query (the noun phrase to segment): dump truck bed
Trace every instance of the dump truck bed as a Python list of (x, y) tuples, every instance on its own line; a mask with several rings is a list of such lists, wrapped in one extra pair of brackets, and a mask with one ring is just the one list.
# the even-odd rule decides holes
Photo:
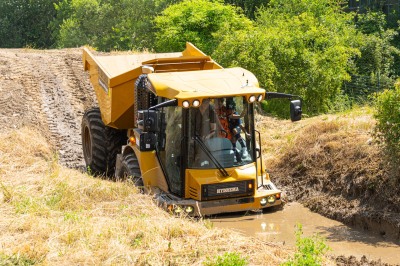
[[(165, 58), (177, 57), (181, 57), (183, 53), (175, 53), (153, 54), (149, 54), (144, 54), (121, 55), (95, 56), (92, 59), (96, 60), (97, 64), (111, 79), (142, 66), (142, 62), (145, 62), (151, 60)], [(85, 49), (88, 54), (90, 51)]]
[(169, 53), (153, 54), (149, 53), (137, 54), (115, 55), (101, 56), (103, 55), (94, 55), (88, 48), (84, 48), (83, 53), (83, 61), (85, 70), (89, 71), (90, 79), (95, 91), (101, 112), (103, 122), (108, 126), (120, 129), (127, 129), (134, 127), (134, 86), (136, 79), (143, 73), (142, 66), (148, 66), (153, 68), (155, 73), (159, 73), (183, 71), (191, 71), (217, 69), (223, 68), (191, 44), (187, 42), (185, 51), (178, 53)]

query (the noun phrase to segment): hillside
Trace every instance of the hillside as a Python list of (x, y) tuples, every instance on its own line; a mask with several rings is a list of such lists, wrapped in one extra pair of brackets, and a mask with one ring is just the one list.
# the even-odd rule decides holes
[[(81, 171), (84, 167), (80, 135), (81, 117), (85, 109), (96, 104), (95, 96), (82, 65), (80, 49), (70, 49), (41, 51), (28, 49), (0, 49), (0, 203), (0, 211), (3, 217), (0, 223), (0, 259), (6, 257), (13, 261), (41, 262), (45, 264), (117, 264), (156, 265), (161, 264), (200, 265), (209, 259), (227, 252), (238, 252), (248, 257), (251, 264), (260, 265), (267, 261), (275, 265), (285, 260), (293, 252), (290, 248), (245, 237), (235, 232), (213, 229), (209, 222), (174, 218), (157, 208), (149, 197), (138, 193), (130, 183), (117, 183), (91, 177)], [(370, 109), (359, 109), (348, 113), (315, 117), (295, 123), (279, 120), (263, 115), (257, 116), (257, 127), (262, 133), (264, 157), (275, 183), (287, 193), (287, 199), (301, 202), (313, 210), (332, 218), (398, 239), (400, 233), (399, 172), (388, 167), (378, 146), (370, 140), (373, 121)]]

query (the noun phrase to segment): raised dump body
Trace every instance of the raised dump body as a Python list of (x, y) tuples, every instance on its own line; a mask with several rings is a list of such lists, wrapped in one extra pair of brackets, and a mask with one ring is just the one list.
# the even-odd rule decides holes
[(106, 55), (108, 56), (94, 55), (89, 49), (84, 48), (83, 54), (84, 70), (89, 71), (90, 79), (95, 91), (99, 105), (103, 121), (105, 125), (119, 129), (126, 129), (134, 127), (134, 93), (135, 81), (141, 74), (146, 73), (148, 68), (143, 69), (144, 66), (153, 68), (154, 73), (173, 72), (202, 70), (221, 69), (223, 68), (190, 43), (187, 43), (185, 51), (177, 53), (149, 54)]

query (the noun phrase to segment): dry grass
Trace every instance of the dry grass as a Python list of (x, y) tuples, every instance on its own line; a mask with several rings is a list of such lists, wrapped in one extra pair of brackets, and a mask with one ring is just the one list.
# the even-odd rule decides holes
[(280, 120), (273, 118), (259, 116), (256, 125), (262, 133), (262, 144), (264, 160), (266, 161), (267, 167), (275, 168), (279, 164), (286, 160), (285, 156), (288, 154), (291, 149), (295, 150), (303, 154), (308, 153), (311, 144), (313, 150), (311, 153), (317, 154), (320, 150), (318, 145), (322, 142), (328, 146), (339, 148), (337, 145), (344, 145), (343, 140), (366, 142), (363, 144), (369, 144), (372, 140), (371, 134), (375, 122), (372, 116), (373, 109), (367, 107), (353, 109), (350, 111), (333, 115), (323, 115), (311, 118), (306, 118), (296, 123), (286, 120)]
[[(400, 172), (390, 165), (382, 149), (374, 140), (372, 134), (375, 122), (373, 118), (371, 108), (365, 107), (334, 115), (324, 115), (307, 119), (294, 123), (267, 118), (259, 120), (258, 125), (263, 133), (263, 150), (268, 170), (271, 174), (273, 182), (286, 192), (288, 200), (299, 201), (312, 210), (331, 218), (364, 228), (368, 227), (378, 232), (385, 232), (389, 235), (398, 235), (400, 216)], [(367, 223), (375, 222), (373, 226)]]
[(53, 152), (45, 139), (36, 131), (24, 128), (19, 130), (7, 131), (0, 134), (0, 233), (0, 264), (12, 263), (17, 264), (67, 265), (201, 265), (206, 261), (226, 252), (237, 252), (246, 257), (251, 265), (277, 265), (286, 259), (291, 252), (273, 244), (243, 236), (235, 232), (213, 228), (208, 220), (193, 221), (189, 219), (173, 217), (157, 207), (149, 196), (140, 194), (135, 187), (128, 183), (113, 182), (97, 179), (70, 169), (66, 169), (58, 164)]

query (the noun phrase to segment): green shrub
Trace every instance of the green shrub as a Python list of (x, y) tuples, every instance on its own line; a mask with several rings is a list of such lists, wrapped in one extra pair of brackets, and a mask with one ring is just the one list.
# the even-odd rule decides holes
[(297, 250), (294, 256), (294, 258), (282, 264), (282, 265), (287, 266), (293, 266), (304, 265), (311, 266), (322, 265), (322, 260), (324, 255), (329, 249), (329, 248), (321, 237), (315, 234), (313, 237), (302, 237), (303, 233), (301, 225), (298, 225), (296, 232), (296, 248)]
[(204, 265), (209, 266), (243, 266), (248, 265), (248, 263), (246, 259), (242, 257), (241, 256), (240, 254), (233, 252), (226, 252), (221, 256), (217, 256), (215, 259), (206, 261)]
[(396, 84), (394, 89), (390, 90), (386, 90), (376, 95), (376, 110), (375, 117), (377, 121), (375, 131), (375, 135), (378, 141), (384, 145), (388, 153), (396, 162), (400, 161), (399, 156), (400, 158), (400, 79)]

